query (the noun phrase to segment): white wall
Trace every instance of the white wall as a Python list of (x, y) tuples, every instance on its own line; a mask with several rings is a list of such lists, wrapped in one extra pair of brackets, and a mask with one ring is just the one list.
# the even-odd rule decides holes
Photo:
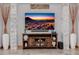
[[(55, 24), (55, 28), (58, 35), (58, 41), (62, 41), (62, 34), (64, 29), (62, 28), (66, 26), (62, 26), (64, 23), (63, 23), (63, 17), (62, 17), (64, 12), (66, 11), (64, 10), (64, 12), (62, 12), (63, 11), (63, 6), (61, 4), (49, 4), (50, 5), (50, 8), (49, 9), (41, 9), (39, 10), (39, 9), (30, 9), (30, 4), (17, 4), (17, 20), (16, 21), (17, 21), (18, 39), (17, 40), (18, 40), (18, 45), (22, 45), (22, 35), (24, 33), (24, 28), (25, 28), (25, 13), (28, 13), (29, 12), (30, 13), (30, 12), (33, 12), (33, 13), (38, 13), (38, 12), (41, 13), (42, 12), (42, 13), (55, 13), (55, 17), (56, 17), (56, 19), (55, 22), (56, 24)], [(3, 23), (2, 23), (2, 20), (0, 15), (0, 41), (2, 38), (1, 38), (2, 36), (1, 35), (3, 33)], [(8, 22), (8, 32), (10, 28), (9, 28), (10, 18)], [(64, 16), (67, 17), (67, 16)], [(67, 5), (66, 5), (67, 6)], [(66, 8), (67, 8), (67, 7)], [(1, 42), (0, 42), (1, 43)]]
[(50, 13), (48, 12), (52, 13), (55, 13), (56, 19), (56, 23), (55, 27), (58, 34), (58, 41), (61, 41), (61, 28), (62, 14), (62, 6), (59, 4), (50, 4), (49, 3), (50, 7), (49, 9), (39, 9), (41, 10), (37, 9), (30, 9), (30, 4), (18, 4), (18, 20), (17, 18), (18, 26), (18, 42), (20, 46), (22, 43), (22, 33), (24, 33), (24, 28), (25, 22), (25, 18), (24, 14), (29, 12), (33, 12), (34, 13), (35, 12), (36, 13), (40, 12), (39, 13), (43, 12), (41, 13), (48, 13), (46, 12)]

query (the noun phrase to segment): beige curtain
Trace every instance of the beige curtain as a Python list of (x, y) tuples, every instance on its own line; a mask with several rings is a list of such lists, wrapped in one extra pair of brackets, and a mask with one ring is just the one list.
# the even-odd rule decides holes
[(7, 4), (0, 4), (1, 12), (4, 23), (5, 27), (4, 28), (4, 33), (7, 33), (7, 29), (6, 26), (8, 19), (10, 11), (10, 4), (6, 3)]
[(69, 10), (72, 22), (72, 33), (76, 32), (75, 31), (75, 24), (76, 18), (78, 11), (78, 4), (74, 4), (76, 3), (72, 4), (69, 4)]

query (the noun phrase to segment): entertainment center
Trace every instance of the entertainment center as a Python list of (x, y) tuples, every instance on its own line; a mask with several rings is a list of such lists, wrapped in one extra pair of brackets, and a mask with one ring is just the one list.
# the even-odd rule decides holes
[(55, 22), (55, 13), (25, 13), (25, 32), (23, 34), (23, 49), (34, 48), (57, 48), (57, 34), (54, 28)]
[(57, 46), (57, 36), (56, 32), (51, 33), (47, 32), (49, 33), (42, 33), (38, 34), (40, 33), (35, 34), (31, 33), (32, 34), (23, 34), (23, 49), (36, 48), (55, 48), (56, 50)]

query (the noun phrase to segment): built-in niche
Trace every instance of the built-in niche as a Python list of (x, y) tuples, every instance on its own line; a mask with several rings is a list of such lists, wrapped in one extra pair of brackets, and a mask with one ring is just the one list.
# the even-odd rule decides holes
[(49, 4), (31, 4), (30, 7), (32, 9), (49, 9)]

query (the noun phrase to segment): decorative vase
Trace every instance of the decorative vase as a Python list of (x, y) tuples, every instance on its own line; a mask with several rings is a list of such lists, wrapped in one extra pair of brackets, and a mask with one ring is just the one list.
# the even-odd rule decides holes
[(70, 43), (71, 49), (74, 49), (76, 45), (76, 34), (75, 33), (71, 33), (70, 36)]
[(25, 43), (25, 47), (27, 47), (27, 43)]
[(57, 42), (52, 42), (52, 46), (55, 47), (56, 43)]
[(7, 34), (3, 34), (2, 39), (3, 37), (3, 49), (6, 49), (4, 50), (8, 49), (9, 45), (9, 35)]
[(56, 37), (53, 37), (54, 42), (56, 39)]

